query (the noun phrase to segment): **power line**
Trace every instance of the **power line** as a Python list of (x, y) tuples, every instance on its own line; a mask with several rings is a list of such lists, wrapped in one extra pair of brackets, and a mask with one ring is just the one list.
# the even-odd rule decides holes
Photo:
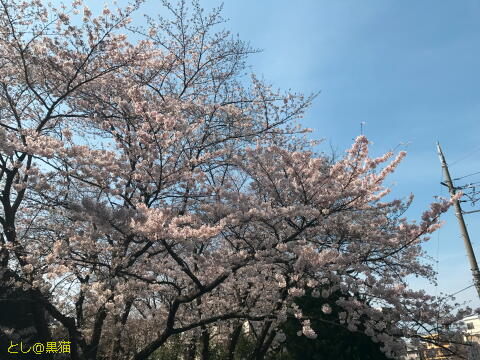
[(469, 183), (464, 185), (459, 186), (455, 187), (458, 189), (461, 188), (476, 187), (474, 186), (480, 184), (480, 181), (476, 181), (478, 182)]
[(452, 166), (462, 161), (479, 151), (480, 151), (480, 147), (477, 147), (476, 149), (468, 153), (466, 154), (468, 155), (463, 156), (459, 159), (448, 165)]
[(458, 180), (471, 176), (475, 175), (480, 174), (480, 171), (473, 173), (460, 177), (453, 179), (454, 180)]
[(467, 287), (452, 294), (449, 295), (452, 296), (453, 296), (470, 288), (476, 285), (474, 284), (472, 284)]

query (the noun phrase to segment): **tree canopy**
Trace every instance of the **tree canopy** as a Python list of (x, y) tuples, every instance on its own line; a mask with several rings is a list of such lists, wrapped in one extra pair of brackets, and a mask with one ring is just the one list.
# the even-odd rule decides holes
[[(417, 224), (402, 216), (411, 200), (385, 200), (390, 190), (383, 183), (405, 156), (403, 152), (370, 158), (366, 136), (359, 136), (341, 159), (335, 161), (315, 148), (298, 122), (314, 97), (278, 91), (247, 72), (246, 57), (255, 50), (222, 28), (221, 8), (206, 13), (197, 2), (162, 3), (169, 16), (148, 16), (146, 26), (131, 24), (131, 16), (143, 4), (139, 0), (124, 8), (105, 8), (96, 15), (80, 0), (57, 7), (40, 1), (0, 0), (0, 273), (3, 283), (24, 294), (39, 308), (35, 323), (36, 339), (71, 341), (71, 359), (144, 360), (176, 337), (190, 344), (206, 360), (215, 341), (228, 343), (228, 356), (233, 357), (240, 339), (238, 328), (248, 321), (255, 341), (250, 358), (263, 359), (285, 338), (281, 325), (290, 318), (297, 319), (301, 336), (312, 339), (330, 329), (310, 318), (318, 312), (295, 304), (305, 294), (323, 298), (323, 312), (334, 310), (328, 320), (354, 333), (363, 332), (390, 358), (405, 351), (404, 338), (420, 338), (428, 332), (448, 335), (457, 330), (453, 324), (467, 312), (455, 311), (445, 300), (409, 288), (405, 278), (412, 275), (434, 280), (434, 270), (423, 261), (422, 242), (440, 226), (439, 217), (450, 205), (449, 199), (434, 203)], [(2, 322), (0, 331), (13, 342), (19, 340), (18, 329)]]

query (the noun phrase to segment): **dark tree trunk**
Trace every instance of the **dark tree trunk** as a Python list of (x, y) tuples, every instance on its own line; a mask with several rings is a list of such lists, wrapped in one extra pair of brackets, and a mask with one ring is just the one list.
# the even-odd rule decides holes
[(202, 332), (201, 339), (202, 347), (201, 360), (209, 360), (210, 358), (210, 335), (207, 328), (206, 327), (202, 327)]
[(236, 324), (230, 340), (228, 346), (228, 352), (227, 359), (225, 360), (234, 360), (235, 350), (238, 343), (238, 341), (242, 332), (242, 325), (241, 323), (237, 325)]

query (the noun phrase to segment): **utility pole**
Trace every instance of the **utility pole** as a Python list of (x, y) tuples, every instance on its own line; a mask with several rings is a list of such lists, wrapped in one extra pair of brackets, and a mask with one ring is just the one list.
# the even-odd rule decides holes
[[(467, 229), (465, 224), (461, 207), (460, 202), (457, 200), (454, 201), (455, 212), (460, 228), (466, 250), (474, 280), (474, 283), (479, 297), (480, 299), (480, 274), (474, 252), (472, 247)], [(437, 147), (438, 153), (442, 167), (443, 172), (445, 179), (445, 183), (442, 184), (446, 185), (449, 189), (450, 195), (454, 196), (456, 192), (449, 172), (447, 164), (439, 143), (437, 141)]]

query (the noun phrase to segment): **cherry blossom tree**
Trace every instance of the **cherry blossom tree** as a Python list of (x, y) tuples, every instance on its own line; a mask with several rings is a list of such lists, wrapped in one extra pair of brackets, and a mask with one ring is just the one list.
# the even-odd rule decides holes
[[(257, 339), (251, 358), (261, 359), (283, 338), (279, 327), (289, 316), (301, 320), (299, 335), (315, 338), (316, 334), (294, 300), (308, 292), (326, 300), (321, 310), (327, 314), (333, 305), (345, 310), (338, 313), (338, 324), (372, 337), (389, 357), (403, 352), (403, 338), (421, 338), (422, 333), (456, 330), (450, 326), (466, 312), (454, 313), (448, 302), (408, 288), (405, 278), (411, 274), (433, 280), (433, 269), (422, 262), (421, 244), (439, 225), (439, 215), (447, 210), (451, 201), (435, 202), (418, 224), (401, 217), (410, 201), (384, 200), (390, 190), (382, 184), (406, 154), (389, 153), (377, 158), (368, 157), (368, 140), (360, 135), (342, 159), (332, 162), (305, 139), (306, 130), (296, 124), (313, 98), (276, 91), (254, 76), (246, 77), (245, 59), (255, 50), (226, 31), (216, 30), (223, 21), (218, 8), (207, 14), (195, 1), (190, 11), (184, 1), (162, 4), (171, 13), (168, 18), (147, 17), (147, 27), (132, 26), (131, 15), (143, 4), (139, 0), (122, 9), (105, 8), (96, 16), (79, 0), (59, 8), (39, 2), (0, 1), (0, 151), (1, 211), (0, 263), (3, 284), (23, 290), (40, 309), (36, 332), (42, 341), (64, 338), (71, 342), (71, 359), (146, 359), (176, 335), (201, 345), (201, 357), (207, 360), (214, 337), (227, 339), (231, 355), (235, 350), (238, 330), (247, 320)], [(333, 300), (332, 293), (344, 295)]]

